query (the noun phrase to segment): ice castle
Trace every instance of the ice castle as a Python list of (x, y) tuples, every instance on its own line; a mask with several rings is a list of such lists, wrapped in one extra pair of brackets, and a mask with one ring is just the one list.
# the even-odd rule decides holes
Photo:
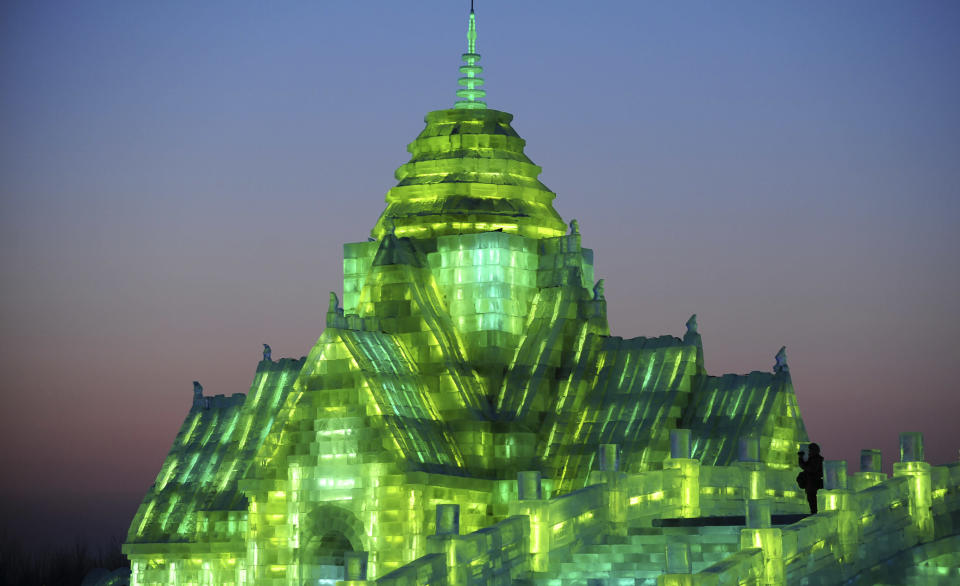
[(267, 345), (247, 394), (206, 396), (196, 383), (192, 405), (153, 486), (137, 511), (124, 546), (134, 585), (495, 584), (803, 584), (944, 583), (960, 579), (960, 464), (934, 467), (923, 461), (922, 435), (905, 432), (892, 479), (881, 472), (879, 451), (864, 450), (860, 472), (848, 476), (844, 461), (828, 461), (818, 515), (807, 516), (806, 498), (795, 482), (797, 448), (808, 441), (782, 348), (770, 373), (708, 375), (695, 315), (680, 336), (623, 338), (610, 335), (602, 280), (595, 281), (592, 250), (584, 248), (577, 223), (562, 220), (508, 113), (486, 108), (472, 8), (455, 107), (426, 114), (426, 127), (413, 142), (368, 241), (344, 244), (342, 300), (331, 292), (324, 331), (305, 358), (274, 360)]

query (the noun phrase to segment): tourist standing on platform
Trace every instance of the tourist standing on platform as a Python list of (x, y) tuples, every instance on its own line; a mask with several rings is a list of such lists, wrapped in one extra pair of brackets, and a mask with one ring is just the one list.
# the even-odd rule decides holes
[(806, 457), (802, 450), (798, 452), (798, 457), (799, 465), (803, 470), (798, 476), (797, 481), (801, 488), (804, 488), (811, 513), (812, 514), (817, 514), (817, 491), (823, 487), (823, 465), (824, 459), (821, 455), (819, 445), (815, 443), (810, 443), (808, 447), (809, 457)]

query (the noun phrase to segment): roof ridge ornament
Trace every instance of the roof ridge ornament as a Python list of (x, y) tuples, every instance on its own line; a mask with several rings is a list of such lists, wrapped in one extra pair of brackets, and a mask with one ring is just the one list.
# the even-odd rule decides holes
[(787, 362), (786, 347), (782, 346), (778, 352), (775, 357), (774, 373), (778, 374), (782, 372), (789, 372), (789, 368)]
[(485, 90), (479, 88), (484, 84), (484, 80), (478, 75), (484, 71), (482, 67), (476, 64), (482, 58), (476, 51), (476, 27), (473, 0), (471, 0), (467, 37), (468, 45), (468, 51), (461, 56), (464, 62), (458, 69), (465, 76), (458, 79), (458, 83), (462, 88), (457, 90), (456, 94), (460, 99), (455, 103), (454, 108), (459, 109), (486, 109), (486, 103), (480, 99), (486, 96)]

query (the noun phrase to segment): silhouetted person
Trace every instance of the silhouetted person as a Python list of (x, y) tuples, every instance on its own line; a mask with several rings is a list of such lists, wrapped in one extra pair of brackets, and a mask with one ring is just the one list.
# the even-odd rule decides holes
[[(801, 484), (805, 491), (811, 514), (817, 514), (817, 491), (823, 487), (823, 465), (824, 459), (821, 455), (819, 445), (815, 443), (810, 443), (808, 449), (810, 457), (806, 457), (803, 451), (798, 452), (798, 457), (799, 465), (803, 470), (797, 482)], [(802, 483), (798, 482), (802, 479)]]

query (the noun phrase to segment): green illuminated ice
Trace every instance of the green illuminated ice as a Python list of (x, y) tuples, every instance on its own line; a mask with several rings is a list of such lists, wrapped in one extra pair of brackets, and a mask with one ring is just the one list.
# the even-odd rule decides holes
[(410, 161), (400, 167), (370, 241), (344, 245), (343, 297), (330, 296), (326, 328), (305, 358), (273, 360), (267, 346), (247, 395), (205, 397), (198, 384), (192, 406), (158, 475), (131, 524), (124, 550), (132, 562), (132, 584), (236, 585), (370, 584), (639, 584), (836, 583), (860, 575), (866, 584), (882, 570), (901, 571), (905, 582), (923, 562), (957, 576), (960, 467), (925, 464), (919, 436), (904, 434), (906, 451), (891, 480), (879, 470), (879, 454), (870, 454), (864, 469), (848, 481), (844, 464), (829, 462), (819, 515), (800, 520), (807, 502), (795, 483), (797, 446), (808, 440), (782, 350), (772, 371), (714, 377), (706, 373), (696, 319), (691, 317), (682, 336), (626, 339), (610, 335), (602, 281), (595, 281), (592, 250), (583, 247), (576, 220), (567, 225), (553, 207), (554, 194), (538, 180), (540, 169), (528, 157), (508, 113), (486, 108), (477, 64), (475, 15), (472, 10), (456, 107), (427, 114), (425, 128), (409, 146)]

